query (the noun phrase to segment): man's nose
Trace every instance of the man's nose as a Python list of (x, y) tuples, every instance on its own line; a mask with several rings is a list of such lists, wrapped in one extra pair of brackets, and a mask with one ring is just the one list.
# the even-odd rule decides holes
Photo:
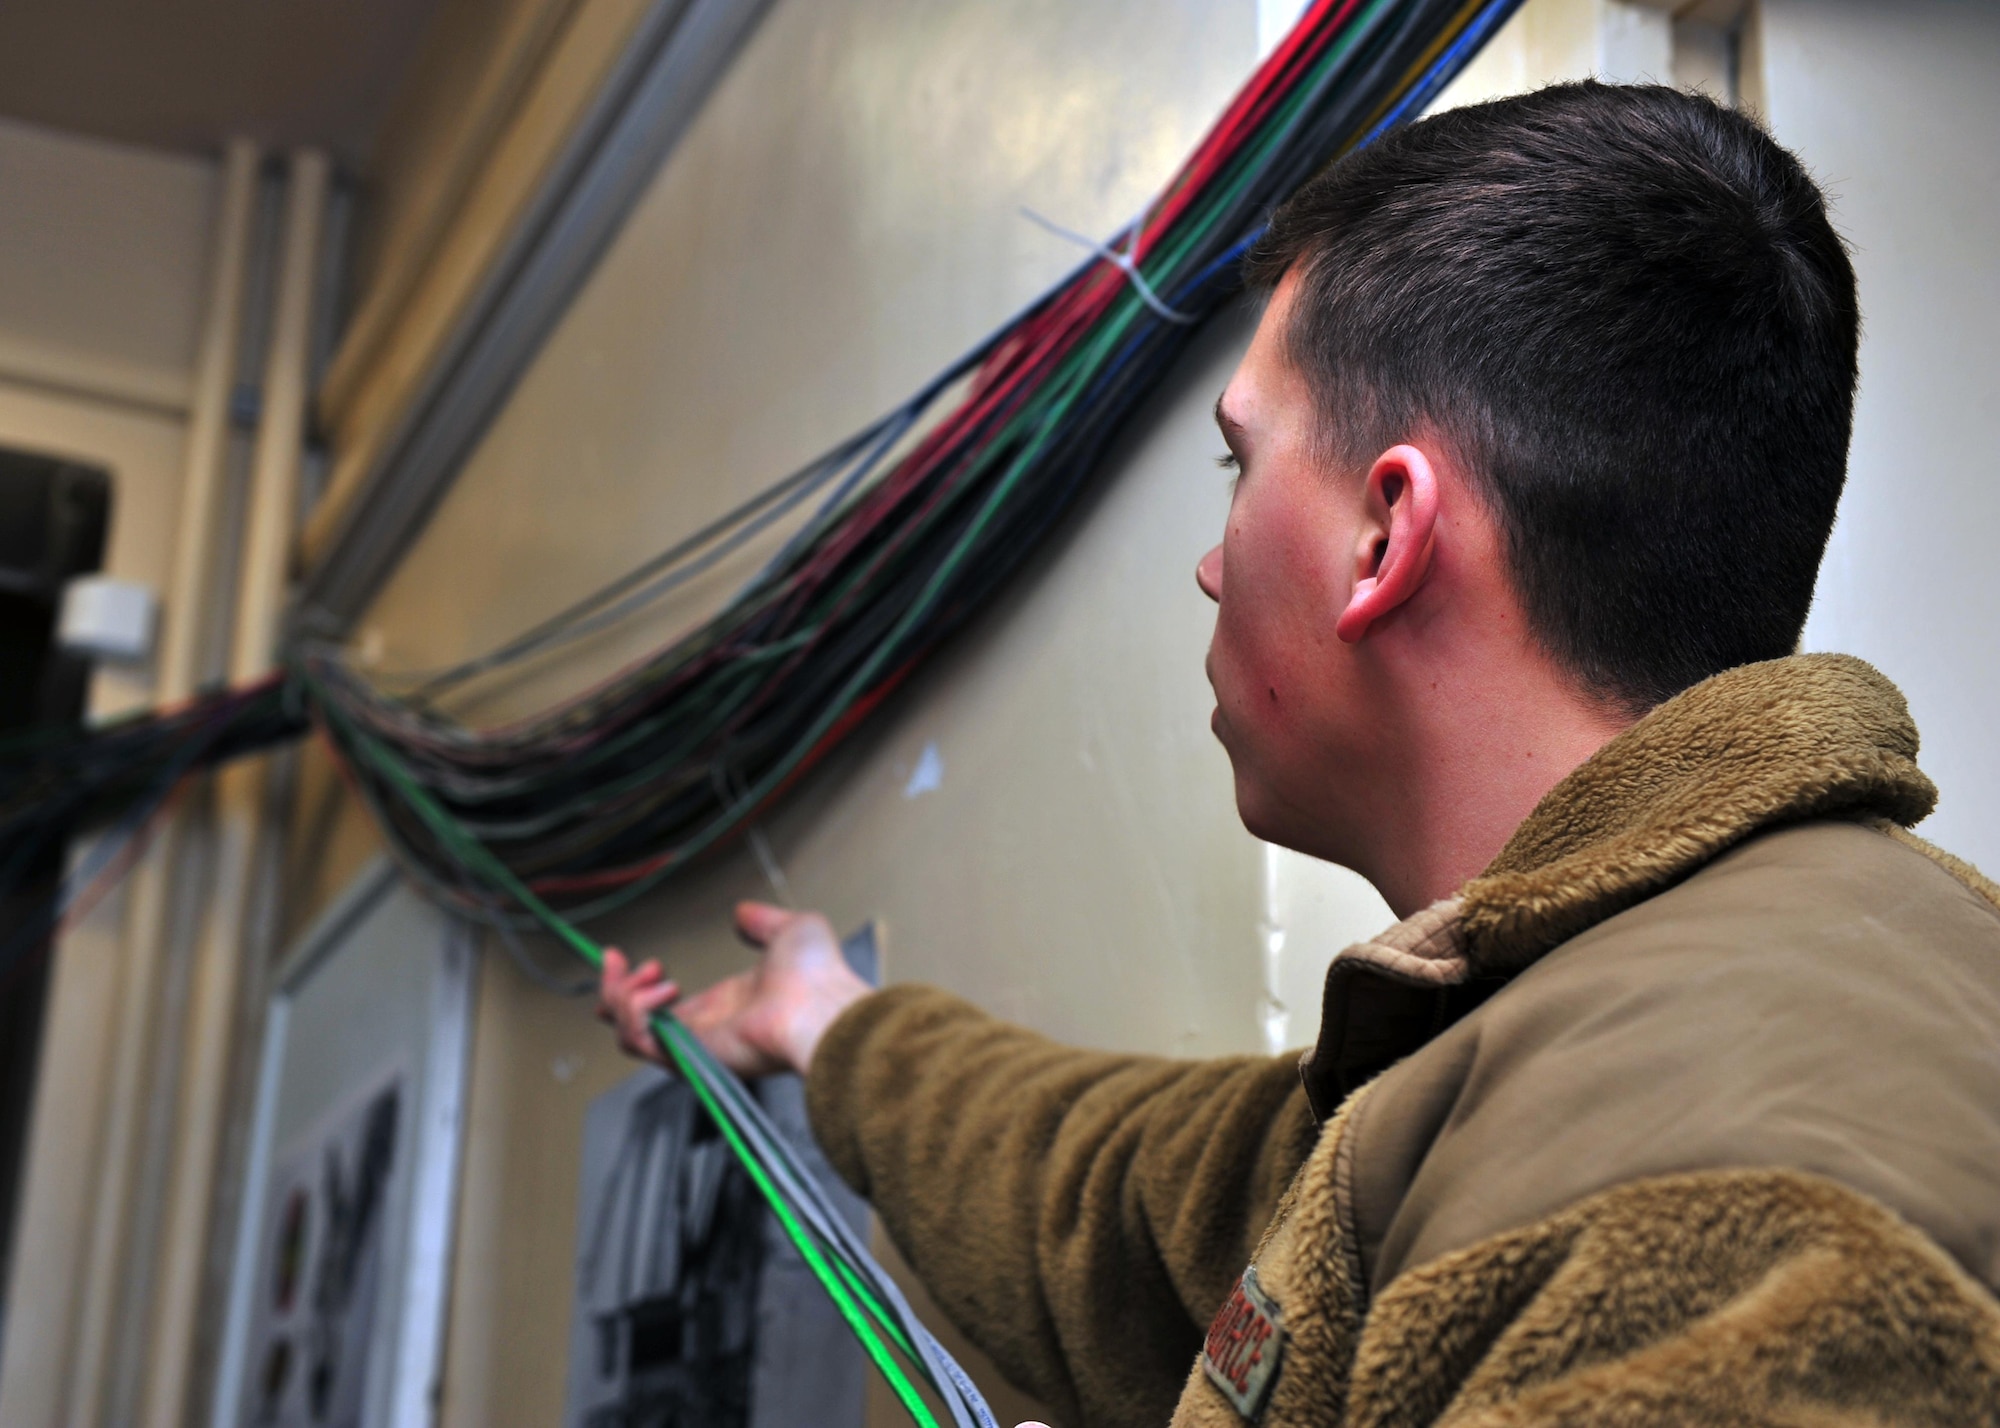
[(1195, 573), (1198, 586), (1212, 600), (1219, 602), (1222, 589), (1223, 561), (1223, 547), (1218, 543), (1198, 561)]

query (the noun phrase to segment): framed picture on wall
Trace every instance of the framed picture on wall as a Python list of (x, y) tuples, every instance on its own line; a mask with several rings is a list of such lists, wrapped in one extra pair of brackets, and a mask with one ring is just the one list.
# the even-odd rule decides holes
[(281, 1428), (360, 1425), (371, 1357), (371, 1333), (383, 1286), (383, 1251), (388, 1193), (396, 1177), (400, 1123), (407, 1110), (411, 1079), (398, 1059), (347, 1101), (336, 1105), (275, 1155), (270, 1169), (259, 1259), (263, 1267), (252, 1283), (246, 1421)]
[(268, 1013), (212, 1428), (418, 1428), (431, 1422), (440, 1367), (471, 1025), (476, 933), (418, 896), (385, 860), (370, 867), (283, 959)]

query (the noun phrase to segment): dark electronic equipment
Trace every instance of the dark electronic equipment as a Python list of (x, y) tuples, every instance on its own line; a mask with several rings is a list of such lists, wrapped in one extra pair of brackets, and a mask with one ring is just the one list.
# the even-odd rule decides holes
[[(63, 652), (54, 640), (63, 588), (72, 577), (97, 571), (103, 558), (111, 496), (110, 473), (54, 456), (0, 449), (0, 740), (32, 727), (76, 723), (83, 714), (90, 670), (88, 659)], [(0, 871), (0, 939), (14, 949), (0, 968), (0, 1285), (5, 1285), (49, 979), (50, 908), (64, 869), (69, 830), (58, 827), (31, 844), (13, 851)]]

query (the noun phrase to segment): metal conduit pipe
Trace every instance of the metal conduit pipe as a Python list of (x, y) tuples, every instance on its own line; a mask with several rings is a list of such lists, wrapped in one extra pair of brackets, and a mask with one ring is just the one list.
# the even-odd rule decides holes
[[(121, 957), (118, 1009), (99, 1163), (66, 1402), (67, 1421), (92, 1425), (102, 1419), (123, 1282), (138, 1266), (128, 1263), (148, 1085), (154, 1061), (159, 972), (168, 951), (173, 907), (172, 895), (184, 815), (172, 815), (132, 876)], [(162, 705), (177, 704), (195, 694), (204, 669), (203, 634), (215, 592), (210, 586), (224, 519), (231, 394), (236, 372), (261, 152), (252, 141), (236, 138), (226, 148), (208, 304), (198, 355), (184, 466), (184, 477), (156, 678), (155, 698)]]
[[(266, 777), (261, 761), (232, 765), (217, 778), (215, 807), (215, 879), (193, 971), (173, 1168), (165, 1207), (162, 1272), (150, 1319), (151, 1339), (140, 1421), (150, 1428), (178, 1428), (186, 1411), (209, 1248), (209, 1229), (229, 1087), (228, 1076), (263, 839)], [(295, 532), (308, 388), (313, 299), (330, 177), (327, 155), (306, 149), (292, 155), (269, 349), (264, 373), (229, 671), (232, 684), (252, 682), (274, 668), (287, 599), (289, 559)]]

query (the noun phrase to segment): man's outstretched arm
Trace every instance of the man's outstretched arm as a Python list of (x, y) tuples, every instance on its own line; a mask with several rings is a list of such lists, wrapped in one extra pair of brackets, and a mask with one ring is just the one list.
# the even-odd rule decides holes
[[(831, 927), (819, 917), (745, 903), (737, 917), (746, 937), (768, 949), (757, 968), (676, 1004), (677, 1013), (728, 1063), (746, 1073), (804, 1069), (814, 1128), (835, 1167), (872, 1201), (887, 1230), (947, 1313), (1017, 1383), (1052, 1405), (1063, 1422), (1157, 1424), (1166, 1421), (1205, 1329), (1317, 1135), (1290, 1057), (1186, 1061), (1080, 1052), (992, 1018), (947, 993), (911, 985), (873, 994), (844, 967)], [(629, 970), (621, 959), (606, 966), (604, 1009), (627, 1048), (657, 1058), (645, 1018), (678, 995), (653, 967)]]

